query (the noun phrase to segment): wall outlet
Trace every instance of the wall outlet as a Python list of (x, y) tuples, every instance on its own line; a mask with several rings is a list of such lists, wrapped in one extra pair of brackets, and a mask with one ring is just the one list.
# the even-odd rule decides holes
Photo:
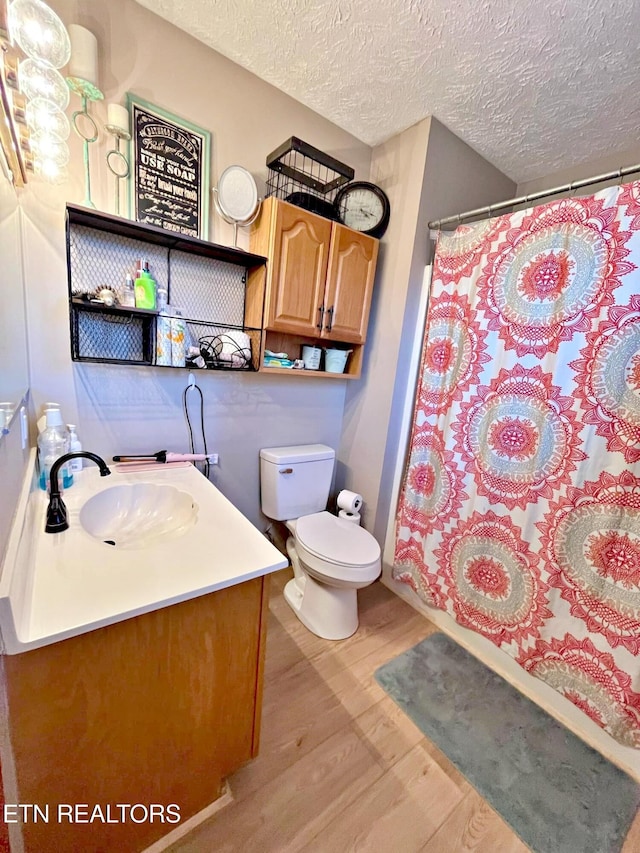
[(209, 454), (209, 461), (211, 465), (215, 465), (219, 464), (219, 454), (215, 453), (213, 454)]

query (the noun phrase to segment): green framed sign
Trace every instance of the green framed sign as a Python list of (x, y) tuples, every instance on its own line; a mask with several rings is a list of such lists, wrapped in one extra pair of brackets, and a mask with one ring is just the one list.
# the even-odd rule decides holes
[(198, 237), (204, 240), (209, 240), (209, 171), (211, 155), (211, 133), (140, 98), (132, 93), (127, 93), (127, 104), (131, 119), (131, 153), (130, 192), (132, 219), (156, 226), (168, 231)]

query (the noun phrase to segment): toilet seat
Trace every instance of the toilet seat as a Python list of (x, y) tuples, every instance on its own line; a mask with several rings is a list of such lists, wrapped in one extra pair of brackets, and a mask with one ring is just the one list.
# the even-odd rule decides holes
[(369, 532), (351, 522), (324, 511), (299, 518), (295, 526), (295, 537), (298, 550), (303, 561), (309, 568), (337, 581), (358, 582), (375, 580), (379, 576), (381, 551), (379, 544)]
[(380, 557), (380, 546), (371, 534), (357, 524), (323, 511), (298, 518), (296, 526), (296, 539), (309, 552), (332, 563), (354, 567), (369, 565)]

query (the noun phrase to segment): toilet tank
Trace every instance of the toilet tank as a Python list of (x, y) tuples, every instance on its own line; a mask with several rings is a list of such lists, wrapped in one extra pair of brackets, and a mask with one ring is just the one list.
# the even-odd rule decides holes
[(314, 444), (267, 448), (260, 450), (261, 507), (264, 514), (271, 519), (280, 521), (296, 519), (302, 516), (325, 510), (331, 485), (336, 451), (326, 445)]

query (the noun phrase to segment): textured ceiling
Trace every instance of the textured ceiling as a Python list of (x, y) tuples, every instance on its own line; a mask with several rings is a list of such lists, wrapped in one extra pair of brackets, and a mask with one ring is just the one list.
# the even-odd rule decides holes
[(634, 0), (433, 0), (173, 0), (137, 0), (147, 7), (369, 144), (376, 145), (428, 115), (433, 115), (511, 178), (519, 183), (636, 145), (640, 123), (640, 78), (639, 71), (640, 2)]

